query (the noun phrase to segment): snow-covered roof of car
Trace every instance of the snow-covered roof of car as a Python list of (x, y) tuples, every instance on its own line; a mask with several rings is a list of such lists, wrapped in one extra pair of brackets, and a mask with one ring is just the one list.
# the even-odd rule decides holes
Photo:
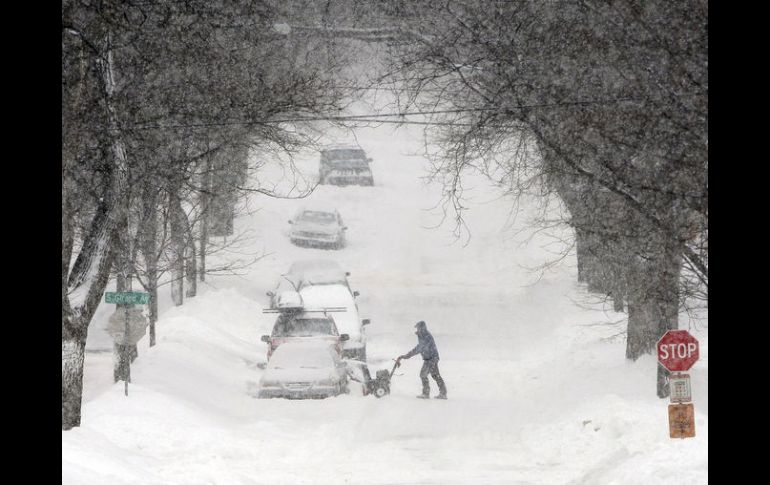
[(331, 144), (323, 147), (321, 151), (346, 150), (359, 150), (364, 151), (364, 149), (359, 146), (355, 145), (335, 144)]
[(296, 215), (304, 214), (302, 213), (306, 212), (320, 212), (333, 214), (337, 214), (337, 210), (334, 206), (320, 205), (309, 206), (303, 207), (297, 211)]
[(355, 303), (354, 298), (347, 287), (341, 284), (329, 284), (325, 285), (313, 285), (304, 287), (300, 291), (303, 301), (307, 307), (314, 307), (322, 305), (329, 307), (344, 307), (348, 308), (355, 307)]
[(305, 287), (299, 291), (307, 307), (314, 307), (322, 305), (328, 307), (344, 307), (346, 311), (332, 314), (339, 332), (349, 334), (351, 339), (358, 339), (361, 334), (361, 323), (355, 301), (347, 287), (341, 284), (333, 284), (329, 285), (314, 285)]
[(347, 284), (347, 274), (336, 262), (329, 260), (322, 260), (305, 260), (297, 261), (292, 264), (286, 276), (293, 281), (299, 283), (300, 286), (311, 285), (321, 285), (337, 283), (343, 284)]

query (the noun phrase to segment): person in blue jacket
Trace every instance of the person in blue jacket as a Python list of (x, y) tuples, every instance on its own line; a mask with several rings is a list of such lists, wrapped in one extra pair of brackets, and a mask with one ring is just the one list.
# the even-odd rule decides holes
[(407, 353), (398, 357), (397, 362), (399, 366), (402, 359), (407, 359), (419, 353), (423, 356), (423, 365), (420, 372), (420, 377), (422, 381), (422, 394), (416, 397), (426, 399), (430, 397), (430, 389), (428, 375), (430, 374), (436, 382), (439, 388), (439, 394), (435, 397), (438, 399), (447, 399), (447, 394), (446, 387), (438, 369), (439, 354), (433, 337), (427, 329), (425, 321), (420, 321), (415, 325), (418, 338), (418, 342), (417, 346)]

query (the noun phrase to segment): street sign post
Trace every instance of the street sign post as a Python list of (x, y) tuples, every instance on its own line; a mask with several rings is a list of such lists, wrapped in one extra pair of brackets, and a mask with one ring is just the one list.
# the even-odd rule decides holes
[(656, 344), (659, 363), (669, 371), (675, 373), (669, 379), (670, 399), (673, 404), (669, 404), (669, 430), (671, 438), (686, 438), (695, 436), (694, 417), (694, 406), (691, 402), (692, 396), (690, 382), (690, 376), (678, 372), (689, 370), (699, 358), (699, 343), (687, 330), (668, 330)]
[(690, 369), (695, 362), (699, 359), (699, 345), (697, 340), (685, 330), (668, 330), (657, 343), (658, 361), (668, 370), (674, 372), (686, 371)]
[(113, 338), (116, 344), (124, 346), (124, 355), (126, 364), (125, 389), (125, 395), (128, 396), (128, 384), (130, 380), (130, 361), (128, 355), (128, 349), (130, 345), (135, 345), (144, 335), (146, 331), (147, 322), (140, 309), (135, 309), (132, 305), (141, 305), (149, 303), (149, 293), (130, 292), (105, 292), (105, 302), (109, 304), (120, 304), (125, 305), (125, 309), (121, 318), (118, 310), (110, 318), (107, 330)]

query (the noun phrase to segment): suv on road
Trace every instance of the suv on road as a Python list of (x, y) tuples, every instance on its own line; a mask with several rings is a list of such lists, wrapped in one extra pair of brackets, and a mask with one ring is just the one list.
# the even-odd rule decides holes
[(321, 151), (320, 158), (319, 183), (342, 186), (343, 185), (357, 185), (372, 186), (374, 185), (372, 173), (369, 165), (373, 160), (367, 156), (364, 150), (358, 147), (346, 147), (330, 147)]

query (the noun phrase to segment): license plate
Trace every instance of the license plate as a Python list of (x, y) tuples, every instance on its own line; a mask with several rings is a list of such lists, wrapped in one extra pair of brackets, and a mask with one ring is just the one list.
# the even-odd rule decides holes
[(286, 385), (287, 388), (293, 390), (302, 390), (307, 389), (311, 387), (311, 383), (290, 383)]

